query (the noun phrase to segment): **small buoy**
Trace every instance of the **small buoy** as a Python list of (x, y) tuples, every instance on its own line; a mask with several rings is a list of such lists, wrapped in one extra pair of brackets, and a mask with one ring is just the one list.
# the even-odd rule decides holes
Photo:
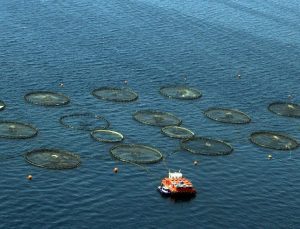
[(114, 170), (114, 173), (118, 173), (118, 168), (114, 168), (113, 172)]
[(64, 87), (64, 84), (62, 83), (59, 84), (60, 87)]
[(195, 167), (198, 163), (198, 161), (196, 159), (194, 162)]
[(270, 160), (272, 159), (272, 155), (270, 153), (268, 156), (269, 161)]
[(28, 175), (27, 178), (28, 180), (32, 180), (32, 175)]

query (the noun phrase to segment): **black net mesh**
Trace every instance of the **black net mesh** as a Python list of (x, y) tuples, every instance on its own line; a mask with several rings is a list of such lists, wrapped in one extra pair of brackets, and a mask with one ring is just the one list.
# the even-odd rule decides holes
[(38, 131), (36, 128), (29, 124), (22, 123), (18, 122), (10, 121), (0, 121), (0, 136), (1, 138), (18, 139), (22, 139), (31, 138), (37, 135)]
[(73, 113), (75, 114), (65, 115), (60, 118), (60, 123), (66, 127), (79, 130), (84, 130), (91, 131), (97, 129), (106, 129), (109, 127), (109, 123), (104, 117), (96, 115), (92, 113)]
[(62, 94), (54, 92), (46, 91), (34, 91), (36, 92), (31, 92), (25, 95), (24, 97), (27, 102), (38, 105), (45, 106), (59, 106), (68, 104), (70, 101), (70, 99), (66, 96)]
[(0, 100), (0, 111), (5, 109), (6, 106), (4, 102)]
[(255, 132), (250, 135), (250, 138), (251, 142), (259, 146), (272, 149), (281, 150), (291, 150), (296, 148), (299, 146), (297, 141), (291, 137), (285, 134), (275, 132), (265, 131), (258, 131), (260, 132)]
[(244, 113), (240, 111), (231, 109), (223, 108), (211, 108), (207, 110), (204, 113), (207, 117), (211, 119), (219, 122), (235, 124), (245, 124), (251, 122), (251, 120), (249, 116)]
[(274, 113), (278, 115), (290, 117), (300, 118), (300, 107), (298, 104), (282, 102), (274, 102), (276, 103), (271, 103), (268, 107), (269, 110)]
[(194, 137), (194, 138), (181, 141), (181, 147), (186, 150), (192, 153), (197, 154), (212, 156), (228, 155), (229, 154), (233, 151), (233, 149), (229, 144), (222, 141), (208, 138), (200, 137)]
[(123, 140), (124, 138), (122, 134), (116, 131), (110, 130), (100, 130), (98, 129), (91, 132), (91, 136), (97, 141), (102, 142), (119, 142)]
[(133, 114), (133, 117), (135, 120), (144, 124), (162, 127), (166, 126), (179, 125), (180, 125), (182, 121), (178, 118), (172, 114), (165, 112), (158, 111), (152, 110), (141, 110), (143, 111), (138, 111)]
[(25, 154), (25, 158), (27, 162), (33, 165), (49, 169), (70, 169), (78, 167), (80, 164), (80, 156), (66, 151), (55, 149), (36, 149)]
[(143, 145), (131, 144), (120, 144), (110, 149), (110, 151), (111, 155), (117, 159), (125, 162), (129, 162), (138, 164), (142, 164), (155, 163), (160, 161), (163, 157), (159, 150), (156, 149), (148, 146)]
[(96, 98), (110, 101), (121, 102), (130, 102), (136, 100), (137, 100), (138, 96), (132, 89), (128, 88), (123, 88), (105, 87), (101, 87), (92, 91), (92, 96), (93, 94)]
[(166, 135), (167, 136), (174, 138), (185, 139), (192, 138), (194, 135), (194, 133), (190, 130), (186, 128), (179, 126), (166, 126), (161, 129), (162, 133)]
[(160, 88), (160, 93), (165, 96), (169, 98), (181, 99), (186, 100), (190, 100), (200, 98), (202, 95), (201, 91), (199, 91), (193, 88), (186, 86), (174, 85), (172, 86), (165, 86)]

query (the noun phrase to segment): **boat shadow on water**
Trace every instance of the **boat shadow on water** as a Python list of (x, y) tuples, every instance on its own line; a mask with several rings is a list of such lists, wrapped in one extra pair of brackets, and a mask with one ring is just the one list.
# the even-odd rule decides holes
[(177, 203), (188, 202), (196, 198), (196, 194), (194, 195), (168, 195), (160, 193), (160, 191), (157, 191), (162, 195), (160, 196), (164, 199), (170, 199), (172, 202)]

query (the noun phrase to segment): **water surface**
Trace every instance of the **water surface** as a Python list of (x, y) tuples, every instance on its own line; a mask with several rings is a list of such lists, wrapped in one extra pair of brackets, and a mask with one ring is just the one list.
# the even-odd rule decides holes
[[(7, 105), (6, 109), (0, 112), (0, 119), (31, 123), (39, 129), (38, 136), (29, 140), (0, 140), (0, 171), (2, 175), (0, 201), (0, 228), (180, 228), (184, 227), (221, 228), (299, 228), (300, 200), (299, 149), (289, 152), (281, 152), (260, 148), (250, 143), (249, 138), (250, 133), (259, 130), (285, 131), (300, 141), (300, 120), (277, 116), (267, 110), (268, 104), (275, 101), (287, 101), (292, 94), (292, 102), (299, 102), (300, 64), (299, 60), (300, 48), (300, 3), (295, 0), (286, 1), (270, 0), (263, 1), (215, 0), (210, 1), (104, 0), (68, 0), (64, 1), (44, 0), (10, 1), (0, 0), (0, 97)], [(111, 144), (95, 142), (87, 132), (64, 128), (58, 121), (60, 116), (78, 111), (83, 112), (93, 112), (110, 120), (111, 127), (125, 135), (125, 143), (147, 144), (157, 148), (166, 156), (177, 150), (163, 162), (144, 168), (112, 160), (109, 152)], [(144, 109), (155, 109), (172, 113), (183, 120), (183, 125), (199, 135), (221, 139), (231, 143), (235, 150), (231, 155), (222, 157), (196, 156), (180, 150), (178, 140), (165, 137), (157, 127), (143, 125), (133, 120), (132, 113)], [(31, 166), (25, 162), (21, 154), (42, 147), (65, 149), (81, 155), (82, 165), (75, 170), (53, 171)], [(156, 188), (160, 181), (167, 173), (169, 168), (182, 171), (196, 186), (198, 193), (196, 198), (186, 202), (177, 202), (163, 198), (157, 193)], [(203, 111), (214, 106), (239, 109), (251, 116), (253, 122), (248, 125), (229, 125), (215, 122), (203, 116)], [(139, 94), (139, 99), (131, 103), (117, 103), (98, 100), (90, 94), (93, 89), (104, 86), (123, 87), (125, 79), (131, 88)], [(47, 90), (63, 93), (70, 97), (72, 103), (63, 107), (49, 108), (26, 103), (23, 96), (32, 90)], [(203, 95), (199, 100), (183, 101), (165, 98), (159, 94), (159, 87), (174, 84), (185, 84), (201, 90)], [(119, 174), (112, 173), (114, 166), (119, 168)], [(26, 180), (27, 174), (32, 174), (33, 181)], [(267, 160), (268, 153), (273, 155), (273, 160)], [(193, 165), (194, 159), (199, 161), (198, 167)]]

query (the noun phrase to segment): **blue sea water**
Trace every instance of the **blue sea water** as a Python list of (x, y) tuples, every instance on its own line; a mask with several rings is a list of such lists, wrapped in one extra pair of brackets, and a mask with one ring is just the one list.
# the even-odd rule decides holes
[[(268, 104), (275, 101), (287, 101), (292, 94), (292, 102), (300, 103), (300, 3), (296, 0), (283, 1), (275, 0), (205, 0), (201, 1), (155, 0), (67, 0), (63, 1), (47, 0), (0, 0), (0, 99), (8, 105), (0, 114), (0, 120), (13, 120), (34, 124), (39, 130), (38, 136), (29, 140), (0, 140), (0, 228), (249, 228), (300, 228), (300, 150), (281, 152), (257, 147), (249, 142), (249, 135), (256, 130), (284, 131), (300, 141), (300, 120), (277, 116), (267, 110)], [(64, 128), (58, 120), (63, 115), (80, 111), (89, 111), (106, 117), (113, 128), (125, 134), (125, 143), (147, 144), (157, 148), (167, 157), (164, 161), (144, 168), (113, 160), (108, 152), (112, 145), (94, 141), (87, 132)], [(221, 139), (231, 143), (235, 150), (230, 156), (214, 157), (197, 156), (181, 150), (169, 156), (171, 152), (178, 151), (179, 141), (162, 135), (159, 128), (140, 124), (132, 119), (132, 113), (142, 109), (155, 109), (170, 112), (181, 118), (184, 126), (192, 130), (198, 135)], [(68, 150), (81, 155), (82, 165), (74, 170), (53, 171), (32, 166), (26, 162), (22, 156), (25, 152), (41, 147), (58, 148)], [(162, 178), (166, 176), (169, 168), (182, 171), (196, 186), (198, 193), (197, 197), (189, 201), (179, 201), (163, 198), (157, 193), (156, 188)], [(203, 110), (215, 106), (236, 108), (250, 115), (253, 121), (247, 125), (228, 125), (215, 122), (204, 117)], [(90, 94), (93, 89), (103, 86), (123, 87), (125, 79), (131, 88), (139, 94), (139, 99), (131, 103), (117, 103), (98, 100)], [(63, 93), (70, 97), (71, 103), (65, 107), (48, 108), (25, 103), (24, 94), (34, 90), (48, 90)], [(204, 96), (200, 100), (186, 101), (167, 99), (159, 94), (159, 87), (172, 84), (186, 84), (202, 91)], [(115, 166), (119, 168), (118, 175), (111, 172)], [(26, 179), (27, 174), (33, 174), (32, 182)], [(267, 160), (268, 153), (273, 155), (273, 160)], [(241, 74), (241, 80), (236, 80), (237, 73)], [(193, 165), (194, 160), (200, 161), (198, 166)], [(65, 87), (58, 87), (62, 81)]]

